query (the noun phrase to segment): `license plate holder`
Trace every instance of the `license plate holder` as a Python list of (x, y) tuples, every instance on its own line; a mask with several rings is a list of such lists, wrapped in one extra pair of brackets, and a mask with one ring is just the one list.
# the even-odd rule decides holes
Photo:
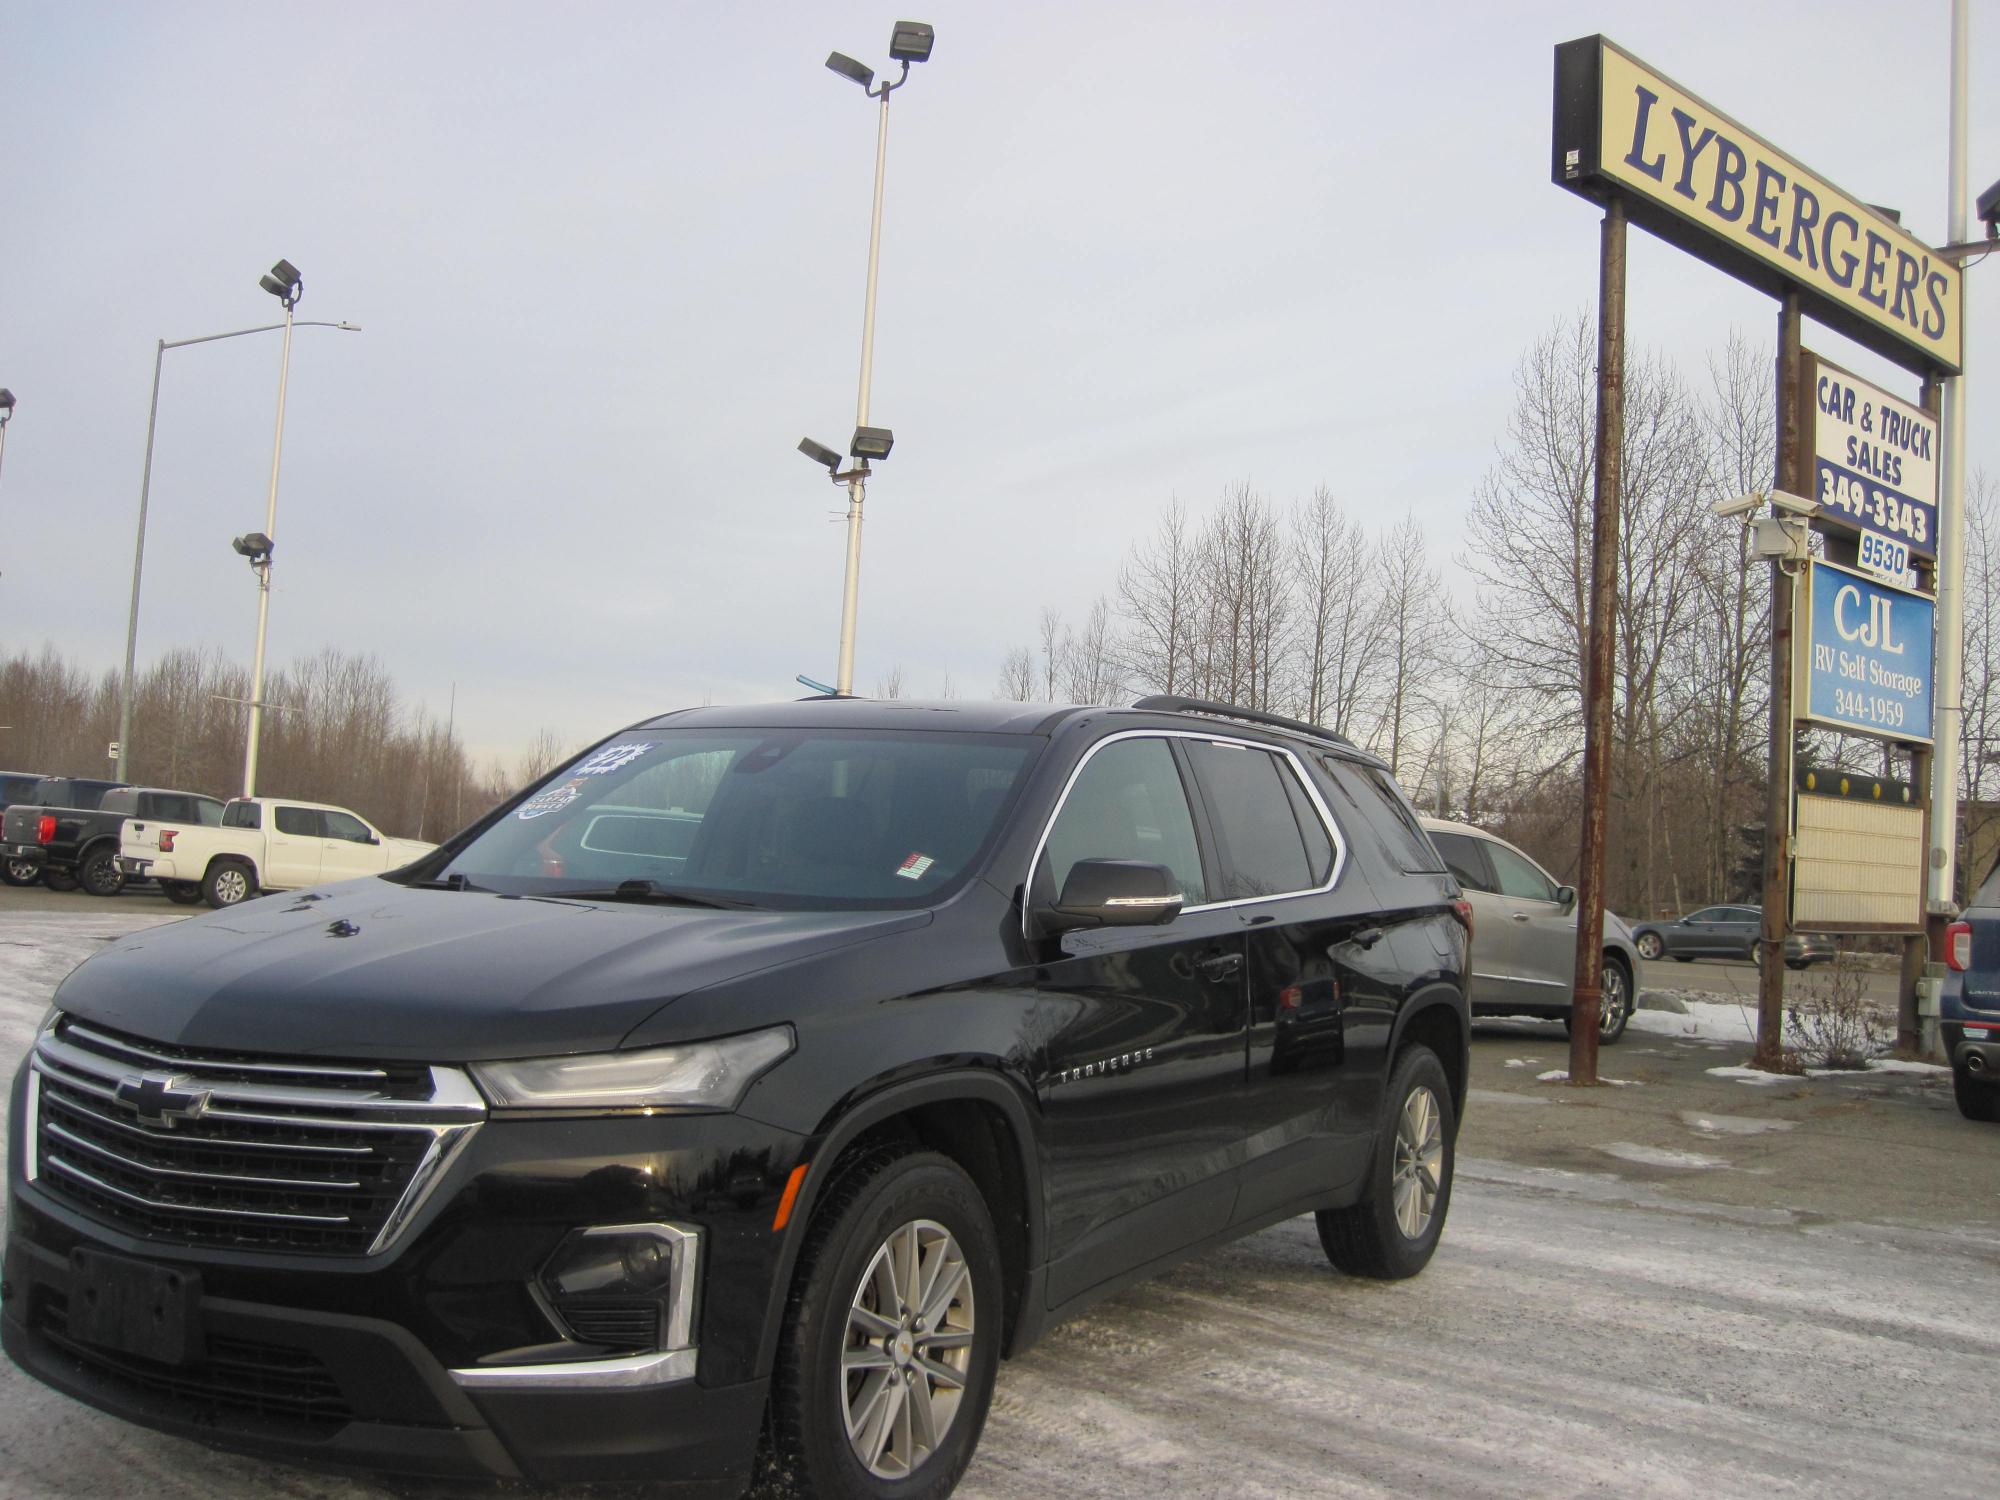
[(76, 1341), (175, 1367), (195, 1362), (205, 1350), (200, 1321), (201, 1282), (197, 1273), (77, 1247), (71, 1251), (68, 1308), (68, 1335)]

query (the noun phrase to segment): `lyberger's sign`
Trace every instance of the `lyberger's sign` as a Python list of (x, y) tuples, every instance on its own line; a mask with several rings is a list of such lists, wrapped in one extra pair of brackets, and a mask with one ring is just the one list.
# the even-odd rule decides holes
[(1619, 192), (1633, 221), (1738, 277), (1771, 292), (1798, 289), (1809, 313), (1909, 369), (1957, 372), (1961, 362), (1961, 274), (1908, 232), (1812, 173), (1732, 120), (1598, 35), (1557, 46), (1553, 169), (1556, 182), (1592, 199)]

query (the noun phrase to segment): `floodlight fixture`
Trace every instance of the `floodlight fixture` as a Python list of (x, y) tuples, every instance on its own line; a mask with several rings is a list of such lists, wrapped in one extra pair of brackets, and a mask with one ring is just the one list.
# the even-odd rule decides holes
[(2000, 239), (2000, 182), (1996, 182), (1976, 198), (1976, 215), (1985, 225), (1988, 239)]
[(800, 440), (798, 450), (814, 462), (825, 466), (831, 471), (838, 469), (843, 457), (836, 451), (808, 437)]
[(885, 459), (889, 456), (894, 440), (891, 429), (857, 425), (853, 433), (849, 451), (853, 457), (864, 462)]
[(850, 57), (835, 51), (829, 54), (825, 64), (828, 69), (856, 83), (867, 90), (873, 85), (874, 73), (872, 69)]
[(897, 21), (893, 28), (890, 49), (892, 59), (905, 63), (926, 61), (930, 58), (934, 41), (934, 29), (930, 24), (911, 21)]
[(289, 260), (281, 259), (259, 281), (260, 287), (283, 302), (288, 312), (298, 303), (302, 290), (302, 275)]
[(11, 415), (16, 403), (16, 399), (10, 389), (0, 388), (0, 424), (4, 424)]
[(274, 550), (274, 542), (266, 533), (253, 532), (233, 538), (231, 546), (236, 552), (248, 559), (252, 566), (259, 566), (269, 561)]

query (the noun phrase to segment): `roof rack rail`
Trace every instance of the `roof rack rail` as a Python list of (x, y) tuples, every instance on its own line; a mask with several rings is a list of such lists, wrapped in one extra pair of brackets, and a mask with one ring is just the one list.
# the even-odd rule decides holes
[(1274, 727), (1333, 743), (1351, 750), (1358, 749), (1350, 739), (1332, 730), (1280, 715), (1219, 702), (1176, 695), (1153, 695), (1136, 700), (1130, 705), (1133, 709), (1193, 713), (1227, 718)]

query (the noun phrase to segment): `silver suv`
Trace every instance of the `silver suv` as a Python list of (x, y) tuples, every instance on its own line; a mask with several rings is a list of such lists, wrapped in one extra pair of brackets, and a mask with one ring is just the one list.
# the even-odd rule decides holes
[[(1528, 1015), (1562, 1020), (1567, 1030), (1572, 1002), (1577, 926), (1575, 889), (1555, 881), (1537, 862), (1509, 843), (1471, 825), (1426, 818), (1422, 826), (1459, 883), (1475, 914), (1469, 997), (1474, 1015)], [(1621, 918), (1607, 911), (1603, 923), (1604, 958), (1599, 1042), (1613, 1043), (1623, 1034), (1634, 1007), (1639, 968), (1631, 932)]]

